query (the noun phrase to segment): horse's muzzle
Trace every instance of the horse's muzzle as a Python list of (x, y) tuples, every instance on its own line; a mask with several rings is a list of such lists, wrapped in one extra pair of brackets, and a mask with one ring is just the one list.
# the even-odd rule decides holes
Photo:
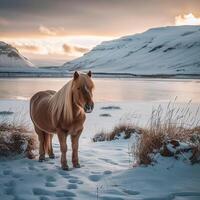
[(94, 107), (94, 103), (90, 104), (85, 104), (84, 111), (87, 113), (91, 113), (92, 112)]

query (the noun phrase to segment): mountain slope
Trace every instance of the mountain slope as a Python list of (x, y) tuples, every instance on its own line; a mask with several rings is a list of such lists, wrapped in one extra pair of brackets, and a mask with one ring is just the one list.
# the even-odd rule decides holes
[(32, 67), (34, 66), (28, 59), (21, 55), (17, 49), (10, 45), (4, 42), (1, 42), (0, 40), (0, 69), (7, 68), (7, 69), (12, 68), (10, 69), (17, 68), (23, 68)]
[(104, 42), (94, 48), (83, 56), (70, 62), (65, 63), (63, 66), (65, 69), (70, 71), (75, 70), (86, 70), (90, 69), (96, 72), (115, 72), (139, 74), (200, 74), (200, 26), (174, 26), (172, 27), (164, 27), (151, 29), (143, 33), (130, 36), (126, 36), (115, 40)]

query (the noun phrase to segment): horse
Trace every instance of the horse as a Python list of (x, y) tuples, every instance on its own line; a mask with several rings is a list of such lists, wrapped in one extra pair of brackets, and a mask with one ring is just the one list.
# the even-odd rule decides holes
[(86, 113), (91, 113), (94, 107), (93, 94), (94, 84), (92, 80), (92, 74), (90, 70), (87, 74), (79, 73), (75, 71), (71, 80), (67, 83), (57, 92), (52, 90), (40, 91), (33, 95), (30, 100), (30, 116), (34, 126), (35, 132), (37, 133), (39, 141), (39, 161), (41, 162), (45, 160), (45, 154), (48, 154), (49, 158), (55, 158), (53, 151), (52, 142), (53, 134), (56, 133), (58, 137), (60, 145), (61, 157), (61, 166), (63, 170), (69, 170), (66, 157), (67, 149), (67, 144), (66, 140), (68, 135), (72, 136), (71, 137), (72, 149), (72, 163), (74, 168), (78, 168), (80, 167), (78, 155), (79, 138), (81, 134), (83, 129), (83, 125), (86, 118)]

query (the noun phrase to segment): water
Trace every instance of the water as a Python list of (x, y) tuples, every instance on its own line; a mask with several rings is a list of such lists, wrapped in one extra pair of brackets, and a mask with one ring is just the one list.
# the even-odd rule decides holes
[[(139, 79), (127, 79), (98, 78), (94, 79), (95, 84), (95, 90), (94, 95), (95, 101), (100, 102), (109, 102), (113, 101), (117, 102), (126, 101), (167, 101), (172, 100), (177, 96), (179, 102), (188, 102), (190, 99), (194, 103), (200, 104), (200, 81), (191, 79), (147, 79), (143, 78)], [(59, 90), (70, 79), (66, 78), (14, 78), (12, 79), (0, 79), (0, 99), (28, 99), (35, 93), (42, 90)]]

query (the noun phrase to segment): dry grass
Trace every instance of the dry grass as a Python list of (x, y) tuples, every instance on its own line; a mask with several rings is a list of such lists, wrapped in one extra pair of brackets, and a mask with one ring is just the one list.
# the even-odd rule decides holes
[(92, 138), (93, 142), (105, 141), (109, 141), (118, 139), (121, 135), (122, 133), (125, 140), (126, 139), (130, 138), (132, 134), (136, 132), (139, 133), (141, 132), (141, 129), (136, 126), (128, 124), (129, 125), (122, 123), (124, 124), (120, 124), (114, 127), (112, 131), (108, 132), (102, 131), (99, 133), (98, 133)]
[(6, 157), (20, 154), (24, 154), (27, 157), (31, 159), (32, 158), (34, 158), (34, 156), (33, 152), (36, 148), (36, 137), (27, 127), (24, 123), (14, 123), (6, 122), (5, 120), (2, 122), (0, 122), (0, 156)]
[(184, 142), (188, 143), (191, 147), (193, 154), (190, 159), (192, 163), (197, 162), (200, 157), (200, 116), (199, 107), (195, 112), (191, 110), (191, 101), (182, 106), (178, 107), (175, 101), (168, 104), (167, 108), (163, 108), (162, 106), (158, 106), (157, 108), (153, 108), (150, 118), (146, 126), (143, 128), (138, 127), (131, 124), (128, 125), (124, 123), (118, 125), (114, 127), (112, 131), (108, 132), (102, 131), (94, 136), (92, 139), (94, 142), (103, 141), (109, 141), (117, 139), (123, 135), (124, 139), (130, 138), (131, 134), (136, 133), (140, 134), (140, 136), (136, 143), (133, 144), (131, 151), (133, 155), (137, 160), (137, 163), (147, 165), (152, 163), (154, 154), (160, 152), (161, 154), (161, 149), (169, 142)]
[[(151, 116), (146, 128), (142, 130), (141, 138), (134, 148), (134, 154), (138, 160), (138, 164), (146, 164), (144, 165), (150, 164), (153, 160), (151, 153), (158, 152), (165, 143), (170, 140), (176, 140), (190, 143), (196, 150), (196, 154), (197, 156), (200, 149), (200, 141), (194, 139), (194, 136), (200, 137), (199, 115), (199, 108), (195, 113), (190, 110), (190, 102), (182, 108), (175, 105), (175, 102), (171, 103), (170, 101), (165, 111), (161, 106), (152, 110)], [(193, 161), (198, 157), (194, 156)]]

